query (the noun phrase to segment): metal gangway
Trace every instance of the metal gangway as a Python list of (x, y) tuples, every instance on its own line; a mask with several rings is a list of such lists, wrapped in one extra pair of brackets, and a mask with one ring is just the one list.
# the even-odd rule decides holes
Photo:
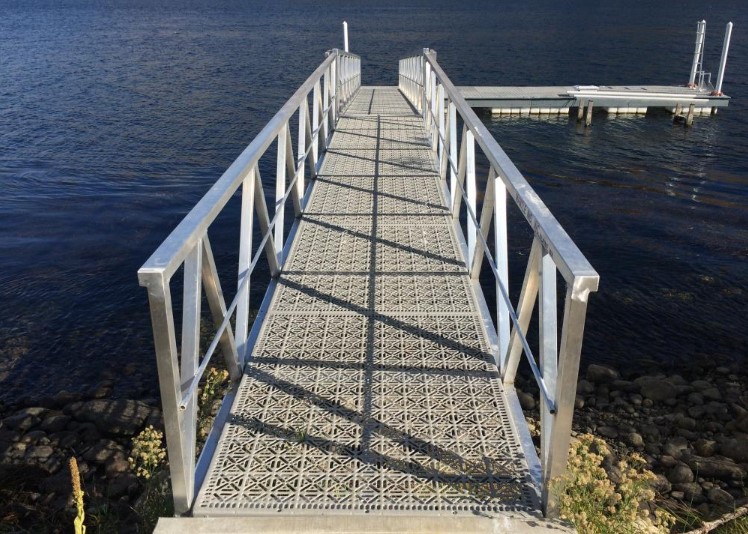
[[(176, 516), (159, 523), (160, 532), (175, 532), (210, 517), (206, 531), (337, 531), (376, 530), (517, 531), (539, 529), (558, 512), (553, 480), (565, 471), (588, 296), (598, 288), (599, 276), (466, 102), (437, 62), (436, 52), (425, 48), (422, 54), (399, 61), (399, 87), (361, 87), (360, 57), (334, 49), (139, 270), (140, 283), (148, 289)], [(236, 295), (227, 306), (209, 238), (212, 223), (237, 194), (241, 201)], [(221, 351), (232, 382), (201, 453), (196, 450), (197, 394), (214, 352)], [(508, 263), (507, 202), (515, 202), (528, 224), (520, 231), (533, 237), (517, 303), (511, 301)], [(534, 445), (513, 384), (523, 354), (539, 386), (541, 419), (539, 454)], [(265, 261), (271, 280), (254, 322), (249, 295)], [(489, 310), (478, 278), (484, 264), (493, 274), (496, 307)], [(490, 167), (485, 183), (476, 176), (480, 151)], [(199, 349), (206, 323), (216, 330), (206, 351)], [(527, 335), (535, 316), (539, 339), (534, 352)], [(261, 158), (265, 167), (274, 165), (273, 181), (260, 176)], [(213, 322), (203, 319), (202, 299), (207, 302)], [(290, 232), (284, 236), (284, 219), (295, 216)], [(265, 191), (274, 191), (274, 205), (269, 209)]]

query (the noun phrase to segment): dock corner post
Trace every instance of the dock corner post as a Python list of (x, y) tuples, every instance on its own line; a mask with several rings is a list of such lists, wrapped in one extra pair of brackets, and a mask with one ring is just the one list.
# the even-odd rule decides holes
[(593, 100), (589, 100), (587, 106), (587, 111), (585, 119), (585, 126), (589, 127), (590, 125), (591, 127), (592, 120), (593, 104)]
[(342, 26), (343, 24), (344, 44), (344, 50), (345, 52), (349, 52), (348, 28), (348, 26), (347, 21), (343, 21)]
[(553, 483), (566, 472), (571, 435), (573, 415), (587, 307), (587, 297), (580, 298), (580, 292), (575, 288), (576, 282), (567, 287), (563, 316), (563, 323), (561, 331), (561, 342), (559, 348), (558, 371), (556, 386), (556, 412), (545, 455), (546, 463), (543, 467), (542, 498), (543, 511), (546, 517), (555, 517), (559, 514), (558, 489)]
[(715, 95), (722, 96), (722, 87), (727, 58), (729, 49), (733, 24), (732, 22), (728, 22), (726, 26), (725, 34), (722, 53), (720, 63), (715, 90)]

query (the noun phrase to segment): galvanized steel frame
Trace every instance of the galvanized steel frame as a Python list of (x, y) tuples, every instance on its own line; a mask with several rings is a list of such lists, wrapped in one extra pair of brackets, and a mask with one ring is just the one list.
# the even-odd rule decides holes
[[(525, 353), (541, 393), (541, 471), (540, 482), (544, 513), (554, 516), (557, 512), (557, 500), (552, 490), (551, 480), (563, 474), (566, 468), (588, 296), (598, 288), (599, 276), (578, 248), (470, 107), (438, 64), (435, 50), (424, 49), (423, 54), (400, 60), (399, 89), (422, 115), (426, 129), (431, 135), (432, 145), (453, 215), (458, 226), (463, 198), (466, 212), (466, 242), (468, 265), (472, 278), (477, 281), (485, 257), (495, 277), (497, 310), (495, 323), (498, 340), (497, 362), (507, 391), (511, 391), (521, 354)], [(513, 306), (509, 298), (506, 202), (507, 191), (530, 224), (534, 237), (518, 304)], [(478, 215), (475, 158), (476, 142), (490, 163), (490, 170), (481, 213)], [(539, 358), (537, 362), (525, 337), (536, 301), (539, 307)], [(558, 341), (557, 294), (557, 273), (561, 274), (567, 288), (565, 298), (560, 345)], [(458, 157), (457, 130), (458, 113), (463, 123)], [(493, 244), (487, 243), (491, 224), (494, 228)], [(525, 450), (528, 457), (535, 454), (530, 442)]]
[[(197, 406), (196, 395), (199, 382), (215, 350), (220, 346), (233, 383), (241, 377), (251, 347), (249, 290), (251, 275), (264, 252), (272, 276), (276, 277), (283, 267), (288, 241), (283, 236), (285, 203), (291, 197), (296, 216), (300, 216), (305, 206), (305, 167), (309, 166), (310, 176), (315, 177), (341, 111), (360, 87), (360, 58), (356, 55), (334, 49), (277, 113), (138, 271), (139, 281), (148, 291), (170, 468), (175, 514), (182, 515), (190, 510), (215, 445), (218, 431), (214, 428), (200, 456), (196, 461)], [(210, 226), (232, 197), (241, 187), (241, 213), (237, 292), (230, 306), (226, 306), (208, 236)], [(275, 208), (271, 219), (266, 202), (258, 162), (272, 144), (277, 142)], [(184, 265), (182, 329), (180, 351), (177, 346), (175, 321), (170, 283), (173, 275)], [(215, 325), (220, 325), (205, 355), (199, 355), (202, 291), (204, 291)], [(255, 220), (260, 225), (262, 239), (256, 253), (252, 257), (252, 239)], [(290, 120), (297, 113), (299, 127), (296, 148), (291, 141)], [(236, 333), (232, 331), (230, 319), (235, 314)], [(233, 390), (226, 399), (233, 398)]]

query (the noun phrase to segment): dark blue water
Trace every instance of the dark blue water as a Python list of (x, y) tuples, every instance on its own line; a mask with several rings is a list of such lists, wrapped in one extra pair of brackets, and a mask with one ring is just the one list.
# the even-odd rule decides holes
[[(600, 293), (591, 297), (584, 352), (586, 359), (624, 363), (640, 357), (679, 363), (702, 355), (734, 361), (747, 353), (748, 271), (748, 6), (743, 2), (557, 1), (503, 2), (470, 0), (285, 2), (281, 1), (5, 1), (0, 7), (0, 399), (87, 389), (125, 365), (130, 377), (115, 380), (115, 395), (153, 395), (157, 390), (146, 292), (138, 286), (135, 271), (322, 59), (324, 50), (341, 45), (340, 22), (349, 20), (352, 50), (363, 54), (363, 83), (395, 85), (398, 59), (427, 46), (437, 50), (440, 63), (457, 85), (674, 84), (687, 82), (697, 19), (707, 18), (706, 67), (716, 74), (725, 22), (733, 20), (735, 27), (724, 89), (735, 100), (718, 116), (698, 119), (691, 130), (673, 126), (665, 113), (630, 119), (595, 116), (592, 129), (580, 128), (572, 121), (485, 119), (490, 129), (601, 274)], [(212, 235), (216, 249), (235, 249), (236, 235)]]

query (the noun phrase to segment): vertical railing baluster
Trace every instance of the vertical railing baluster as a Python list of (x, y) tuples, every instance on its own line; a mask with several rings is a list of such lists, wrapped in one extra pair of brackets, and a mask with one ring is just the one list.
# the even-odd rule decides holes
[(455, 201), (455, 197), (458, 196), (457, 185), (457, 175), (455, 167), (458, 165), (457, 158), (457, 132), (456, 107), (454, 103), (450, 100), (448, 108), (449, 132), (449, 153), (451, 162), (449, 166), (450, 181), (450, 185), (449, 189), (450, 193), (449, 205), (450, 209), (454, 210)]
[[(466, 183), (467, 205), (472, 210), (473, 214), (477, 214), (476, 205), (477, 201), (476, 194), (475, 150), (474, 137), (472, 131), (468, 129), (465, 137), (466, 147)], [(474, 255), (476, 243), (476, 224), (472, 217), (468, 215), (467, 220), (468, 267), (470, 267), (470, 262)]]
[(467, 144), (466, 140), (468, 130), (466, 125), (463, 125), (463, 129), (460, 146), (460, 153), (458, 163), (457, 183), (455, 189), (455, 193), (453, 196), (452, 215), (454, 219), (458, 219), (460, 214), (460, 209), (463, 196), (462, 191), (466, 173), (466, 165), (467, 157), (466, 152)]
[[(297, 153), (296, 166), (298, 174), (296, 185), (297, 195), (300, 200), (303, 197), (305, 188), (305, 167), (306, 149), (307, 145), (306, 136), (308, 124), (308, 96), (304, 98), (299, 110), (299, 118), (297, 146)], [(296, 215), (301, 215), (301, 206), (299, 203), (299, 213)]]
[(331, 97), (334, 103), (333, 107), (331, 127), (331, 131), (335, 130), (340, 109), (340, 69), (341, 65), (340, 54), (336, 51), (336, 57), (332, 64), (332, 72), (331, 89), (333, 93)]
[(563, 474), (566, 468), (571, 435), (573, 414), (587, 306), (588, 290), (581, 291), (576, 287), (577, 277), (572, 284), (567, 285), (558, 362), (558, 371), (556, 385), (556, 412), (549, 441), (547, 456), (548, 468), (544, 471), (548, 474), (543, 480), (542, 496), (546, 515), (553, 516), (558, 514), (558, 497), (551, 486), (552, 481)]
[(174, 513), (179, 516), (186, 513), (191, 509), (192, 495), (188, 490), (190, 478), (188, 464), (190, 460), (184, 439), (185, 417), (179, 407), (181, 400), (181, 383), (178, 371), (180, 366), (178, 361), (173, 311), (169, 283), (160, 272), (158, 275), (149, 277), (146, 284), (148, 290), (151, 319), (154, 338), (159, 385), (162, 404), (172, 492), (174, 504)]
[[(194, 380), (199, 363), (201, 303), (202, 240), (201, 239), (185, 258), (184, 269), (183, 302), (182, 339), (181, 350), (181, 382), (183, 387), (187, 387)], [(194, 477), (196, 450), (197, 404), (193, 395), (183, 411), (183, 436), (185, 468), (187, 472), (186, 480), (186, 493), (190, 502), (194, 495)]]
[(320, 133), (319, 129), (320, 121), (320, 103), (321, 91), (320, 82), (318, 79), (314, 85), (313, 94), (312, 117), (312, 122), (311, 126), (312, 132), (312, 148), (311, 152), (312, 158), (312, 178), (316, 178), (318, 170), (319, 154), (319, 139)]
[(252, 258), (252, 243), (254, 219), (255, 189), (254, 183), (255, 177), (255, 169), (253, 168), (244, 179), (242, 185), (240, 231), (240, 236), (238, 266), (238, 276), (237, 280), (239, 299), (237, 306), (236, 327), (236, 345), (241, 367), (246, 363), (248, 354), (246, 344), (248, 334), (250, 311), (249, 297), (250, 293), (250, 275), (249, 270)]
[(279, 265), (283, 266), (284, 222), (285, 208), (283, 198), (285, 195), (286, 184), (287, 132), (289, 126), (287, 122), (281, 129), (278, 135), (277, 142), (277, 156), (275, 198), (275, 222), (273, 239)]
[[(290, 124), (288, 124), (286, 128), (286, 172), (287, 182), (292, 181), (296, 174), (298, 165), (294, 154), (295, 154), (290, 131)], [(293, 187), (290, 191), (290, 195), (296, 217), (301, 216), (301, 199), (298, 187)]]
[(446, 135), (445, 126), (444, 99), (444, 92), (443, 85), (439, 83), (437, 91), (437, 106), (438, 128), (439, 139), (438, 140), (438, 157), (440, 176), (442, 183), (446, 177), (446, 167), (444, 166), (445, 154), (445, 145), (444, 140)]
[(323, 126), (322, 130), (323, 134), (323, 147), (326, 151), (330, 138), (329, 126), (330, 108), (330, 80), (332, 76), (332, 63), (325, 72), (325, 78), (323, 86), (323, 117), (322, 122)]
[(503, 297), (500, 285), (509, 296), (508, 249), (507, 214), (507, 199), (506, 186), (502, 178), (496, 172), (494, 180), (494, 256), (499, 278), (495, 282), (495, 286), (497, 309), (497, 332), (499, 341), (500, 371), (503, 375), (505, 370), (506, 360), (505, 356), (509, 347), (510, 327), (511, 322), (509, 306)]
[[(553, 259), (548, 252), (544, 250), (540, 264), (539, 291), (539, 364), (544, 383), (551, 399), (555, 399), (558, 354), (557, 335), (557, 314), (556, 267)], [(550, 440), (553, 430), (554, 419), (544, 395), (540, 394), (541, 435), (541, 464), (543, 471), (543, 480), (547, 479), (550, 474), (550, 466), (548, 459)]]

